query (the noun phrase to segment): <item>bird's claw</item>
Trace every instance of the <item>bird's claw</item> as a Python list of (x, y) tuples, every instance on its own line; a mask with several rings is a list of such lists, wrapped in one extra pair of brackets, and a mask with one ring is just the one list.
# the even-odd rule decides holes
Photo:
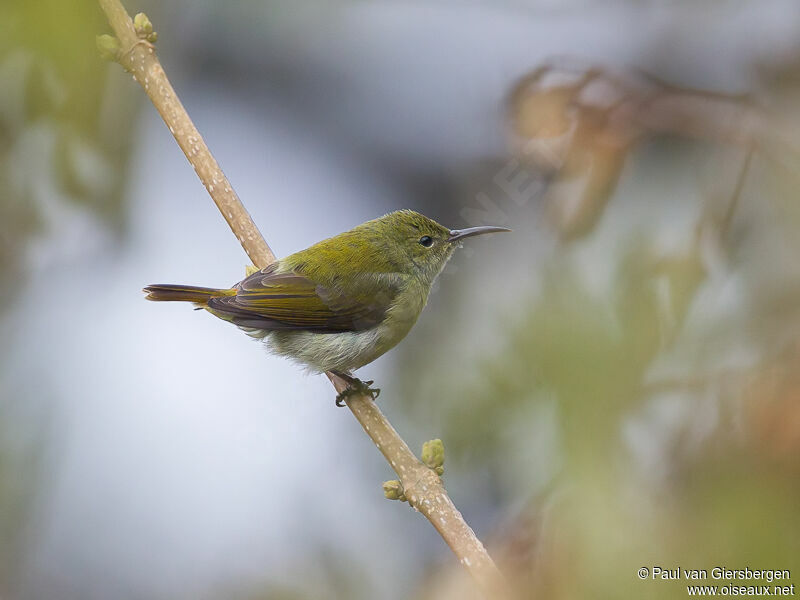
[(371, 396), (373, 401), (377, 399), (381, 390), (378, 388), (369, 387), (374, 383), (374, 380), (362, 381), (354, 377), (353, 380), (348, 382), (348, 387), (338, 394), (335, 401), (337, 407), (344, 407), (346, 400), (352, 396), (367, 395)]

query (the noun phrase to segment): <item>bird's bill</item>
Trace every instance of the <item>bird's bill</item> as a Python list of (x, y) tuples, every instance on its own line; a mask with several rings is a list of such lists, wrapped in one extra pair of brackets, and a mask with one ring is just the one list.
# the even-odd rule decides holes
[(475, 227), (457, 230), (451, 230), (449, 238), (446, 240), (449, 242), (455, 242), (470, 237), (490, 233), (505, 232), (509, 232), (513, 230), (504, 227), (490, 226), (478, 226), (480, 227)]

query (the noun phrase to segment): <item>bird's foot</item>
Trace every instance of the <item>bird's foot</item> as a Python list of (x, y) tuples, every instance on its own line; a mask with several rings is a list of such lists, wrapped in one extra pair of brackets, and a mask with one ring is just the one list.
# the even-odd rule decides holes
[(373, 401), (377, 399), (380, 393), (380, 389), (370, 387), (374, 382), (373, 380), (363, 381), (351, 375), (337, 372), (335, 374), (347, 382), (348, 387), (338, 394), (335, 402), (336, 406), (340, 407), (344, 406), (347, 399), (353, 396), (370, 395)]

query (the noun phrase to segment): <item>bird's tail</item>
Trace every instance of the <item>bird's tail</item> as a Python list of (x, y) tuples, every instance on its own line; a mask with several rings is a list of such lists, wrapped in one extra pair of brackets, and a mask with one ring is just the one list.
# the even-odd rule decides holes
[(147, 294), (145, 299), (155, 301), (184, 301), (202, 304), (206, 304), (211, 298), (235, 295), (235, 289), (221, 289), (200, 287), (183, 285), (161, 284), (154, 284), (146, 287), (142, 290)]

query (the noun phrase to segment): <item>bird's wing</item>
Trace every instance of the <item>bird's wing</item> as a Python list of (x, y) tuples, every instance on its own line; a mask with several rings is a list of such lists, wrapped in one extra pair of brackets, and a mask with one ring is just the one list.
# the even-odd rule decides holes
[(242, 327), (266, 330), (301, 330), (324, 333), (366, 330), (380, 323), (398, 291), (390, 285), (373, 285), (371, 289), (360, 289), (357, 294), (348, 295), (333, 286), (326, 287), (297, 272), (277, 273), (268, 268), (250, 276), (237, 285), (235, 295), (211, 298), (208, 302), (209, 310), (218, 316)]

